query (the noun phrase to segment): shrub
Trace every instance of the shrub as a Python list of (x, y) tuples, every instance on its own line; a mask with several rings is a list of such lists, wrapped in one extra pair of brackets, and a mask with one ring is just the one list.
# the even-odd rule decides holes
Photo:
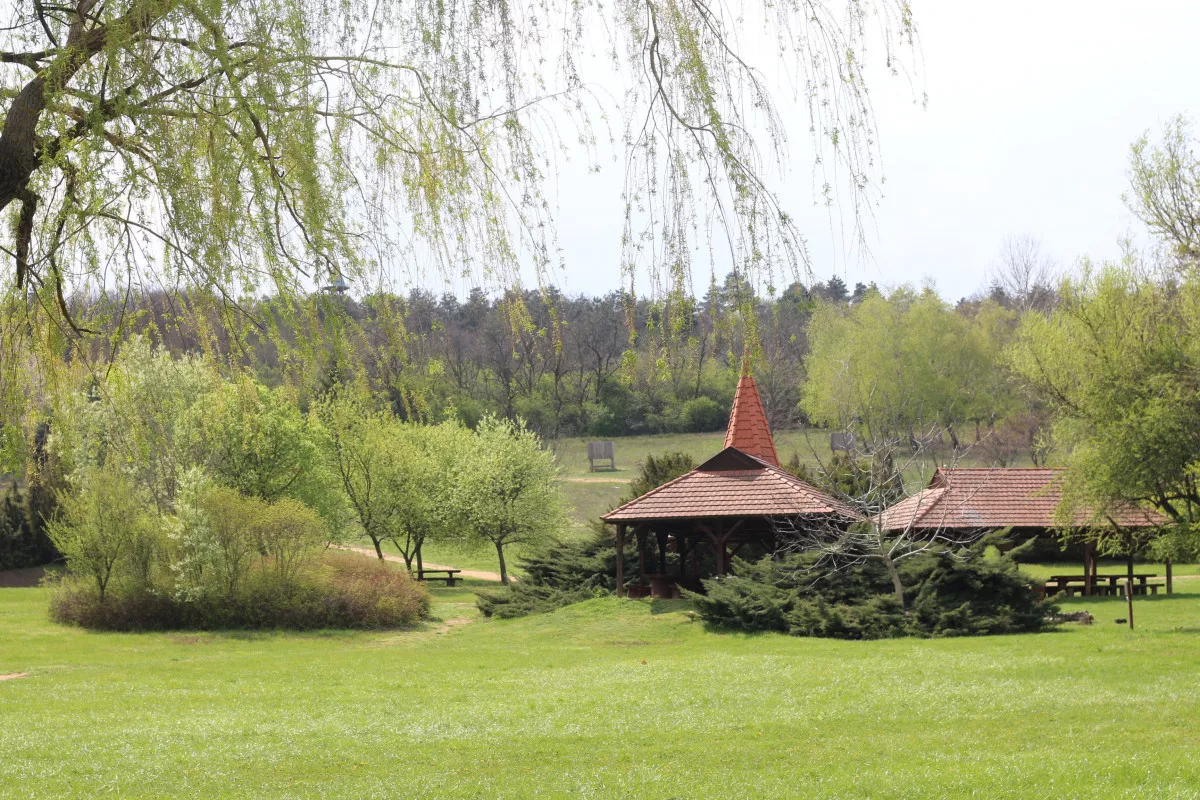
[(234, 595), (177, 596), (147, 588), (127, 585), (114, 586), (102, 599), (95, 584), (71, 575), (53, 587), (50, 602), (50, 616), (57, 622), (104, 630), (200, 630), (277, 628), (300, 629), (341, 628), (389, 628), (414, 624), (429, 613), (429, 595), (425, 588), (411, 579), (406, 572), (362, 556), (329, 554), (322, 562), (300, 572), (293, 581), (283, 581), (270, 568), (252, 570)]
[(921, 629), (935, 636), (1004, 634), (1039, 630), (1047, 613), (1046, 608), (1036, 600), (1029, 582), (1020, 575), (1015, 564), (1008, 558), (989, 559), (981, 557), (966, 560), (958, 560), (946, 555), (938, 555), (927, 560), (928, 569), (911, 603), (911, 611)]
[(328, 540), (328, 533), (325, 523), (317, 512), (296, 500), (284, 499), (261, 508), (254, 523), (254, 533), (263, 554), (267, 558), (266, 568), (280, 581), (285, 584), (293, 582), (300, 570), (318, 554), (323, 543)]
[(1053, 607), (1043, 604), (1009, 558), (988, 559), (975, 550), (957, 556), (939, 554), (907, 559), (902, 570), (908, 613), (891, 592), (891, 582), (880, 564), (869, 562), (834, 572), (814, 571), (812, 557), (799, 556), (780, 563), (767, 558), (757, 563), (735, 562), (736, 575), (704, 581), (706, 594), (687, 593), (706, 622), (749, 631), (785, 631), (794, 635), (862, 639), (911, 635), (934, 636), (976, 635), (1040, 631)]
[(727, 424), (729, 415), (728, 407), (720, 404), (708, 396), (701, 396), (685, 401), (678, 409), (678, 429), (682, 432), (704, 432), (720, 430)]
[(574, 589), (565, 589), (544, 585), (533, 584), (522, 581), (500, 590), (476, 592), (476, 606), (486, 617), (513, 618), (541, 613), (546, 613), (565, 606), (607, 594), (607, 590), (597, 587), (580, 586)]
[(797, 600), (784, 616), (788, 624), (788, 631), (794, 635), (849, 639), (875, 639), (900, 637), (909, 633), (909, 626), (903, 608), (894, 595), (882, 594), (871, 597), (865, 602), (857, 604), (831, 604), (821, 597)]

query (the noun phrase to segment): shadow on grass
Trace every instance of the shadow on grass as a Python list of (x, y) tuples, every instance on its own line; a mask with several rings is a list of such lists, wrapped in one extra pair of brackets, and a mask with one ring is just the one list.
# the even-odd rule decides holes
[(693, 609), (693, 605), (691, 601), (683, 599), (669, 599), (652, 598), (650, 601), (651, 614), (656, 615), (667, 614), (687, 611)]

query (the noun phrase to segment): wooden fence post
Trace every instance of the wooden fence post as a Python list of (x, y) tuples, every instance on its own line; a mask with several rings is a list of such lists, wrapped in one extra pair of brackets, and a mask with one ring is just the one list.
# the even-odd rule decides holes
[(1127, 608), (1128, 618), (1128, 625), (1130, 630), (1134, 630), (1133, 584), (1131, 580), (1126, 583)]

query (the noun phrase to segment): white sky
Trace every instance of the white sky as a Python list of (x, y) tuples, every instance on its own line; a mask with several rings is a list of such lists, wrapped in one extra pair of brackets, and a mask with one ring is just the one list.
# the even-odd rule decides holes
[[(1138, 232), (1137, 222), (1123, 205), (1129, 147), (1147, 128), (1154, 134), (1176, 113), (1200, 117), (1200, 4), (1194, 0), (1140, 0), (1136, 3), (1094, 0), (1010, 0), (1001, 4), (958, 0), (912, 0), (924, 57), (915, 90), (928, 92), (928, 108), (917, 106), (908, 81), (883, 75), (872, 84), (886, 182), (870, 233), (868, 258), (847, 254), (824, 211), (813, 209), (808, 169), (811, 157), (806, 115), (782, 101), (791, 132), (791, 177), (780, 194), (808, 237), (818, 279), (837, 272), (850, 283), (873, 280), (884, 286), (930, 279), (951, 302), (980, 288), (1006, 234), (1032, 234), (1061, 265), (1070, 266), (1083, 254), (1099, 259), (1116, 256), (1119, 237)], [(617, 287), (622, 208), (619, 195), (622, 166), (617, 163), (592, 176), (568, 165), (557, 188), (560, 243), (568, 264), (564, 289), (571, 293), (601, 293)]]

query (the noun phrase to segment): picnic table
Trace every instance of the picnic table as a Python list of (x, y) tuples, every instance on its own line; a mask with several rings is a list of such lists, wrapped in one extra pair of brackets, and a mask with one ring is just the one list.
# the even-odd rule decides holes
[[(1160, 583), (1149, 583), (1149, 579), (1157, 577), (1155, 573), (1138, 573), (1131, 576), (1126, 574), (1108, 574), (1092, 576), (1093, 585), (1098, 595), (1115, 595), (1119, 593), (1119, 582), (1133, 580), (1133, 593), (1139, 595), (1152, 594), (1156, 596)], [(1062, 592), (1072, 598), (1076, 592), (1082, 593), (1087, 586), (1088, 575), (1053, 575), (1045, 582), (1045, 594), (1049, 596)]]
[(462, 571), (459, 569), (418, 569), (417, 574), (418, 581), (443, 581), (449, 587), (455, 586), (457, 580), (456, 575)]

